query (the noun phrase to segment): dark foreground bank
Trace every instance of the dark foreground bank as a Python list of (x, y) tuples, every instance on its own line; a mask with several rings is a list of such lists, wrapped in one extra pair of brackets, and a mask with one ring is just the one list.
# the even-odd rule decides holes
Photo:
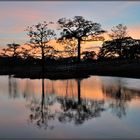
[(42, 77), (50, 79), (62, 79), (81, 78), (86, 78), (90, 76), (91, 75), (95, 75), (112, 76), (127, 77), (136, 78), (140, 78), (140, 61), (109, 61), (107, 62), (91, 62), (76, 64), (67, 64), (53, 65), (45, 66), (44, 74), (42, 74), (42, 67), (40, 66), (15, 66), (11, 67), (5, 66), (1, 66), (0, 73), (0, 75), (14, 75), (14, 77), (25, 78), (32, 78), (30, 79), (42, 78)]

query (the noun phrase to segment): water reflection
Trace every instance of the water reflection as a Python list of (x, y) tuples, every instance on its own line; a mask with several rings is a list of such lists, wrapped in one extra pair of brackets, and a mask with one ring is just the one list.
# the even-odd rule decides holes
[(10, 74), (8, 78), (9, 83), (8, 88), (9, 86), (9, 95), (12, 99), (13, 96), (13, 98), (17, 98), (18, 97), (17, 86), (17, 82), (15, 78), (12, 78), (12, 76)]
[(112, 100), (109, 101), (109, 108), (111, 108), (112, 112), (113, 113), (120, 118), (121, 118), (127, 114), (127, 110), (129, 103), (133, 98), (140, 97), (140, 92), (139, 90), (135, 90), (129, 89), (123, 85), (125, 85), (125, 83), (120, 79), (116, 79), (115, 82), (110, 84), (102, 83), (102, 88), (103, 94), (104, 94), (108, 97), (112, 99)]
[[(120, 77), (112, 81), (108, 79), (103, 80), (102, 78), (96, 77), (89, 79), (80, 79), (60, 81), (52, 81), (43, 79), (37, 81), (26, 79), (22, 80), (20, 79), (16, 79), (9, 75), (8, 81), (9, 91), (9, 96), (12, 98), (18, 98), (21, 96), (27, 100), (27, 109), (30, 110), (29, 119), (30, 123), (33, 124), (39, 128), (49, 129), (53, 129), (55, 127), (52, 121), (56, 120), (62, 123), (72, 123), (76, 125), (81, 125), (85, 122), (89, 120), (94, 118), (101, 117), (102, 113), (108, 110), (111, 110), (111, 113), (115, 114), (119, 118), (125, 117), (129, 108), (129, 104), (132, 100), (140, 97), (140, 90), (130, 88), (126, 86), (126, 79), (125, 83)], [(93, 85), (97, 84), (101, 90), (98, 89), (99, 94), (103, 95), (103, 98), (96, 98), (97, 91)], [(84, 93), (85, 92), (83, 89), (91, 92), (92, 89), (92, 94), (88, 94), (88, 98)], [(89, 91), (85, 89), (89, 89), (88, 80), (89, 80), (92, 88), (91, 87)], [(99, 80), (97, 83), (97, 79)]]
[(44, 79), (42, 79), (42, 92), (41, 101), (36, 99), (37, 98), (33, 98), (28, 106), (30, 108), (31, 114), (29, 116), (30, 121), (36, 125), (40, 128), (43, 127), (45, 129), (49, 128), (52, 129), (53, 129), (53, 126), (51, 125), (49, 125), (49, 121), (52, 120), (54, 120), (55, 114), (56, 113), (51, 110), (51, 106), (53, 105), (53, 101), (55, 100), (51, 100), (50, 97), (51, 96), (45, 97), (44, 83)]
[(122, 86), (124, 84), (120, 81), (122, 80), (118, 80), (118, 82), (117, 80), (114, 87), (113, 85), (106, 87), (108, 86), (103, 85), (102, 87), (103, 89), (103, 93), (107, 96), (112, 98), (113, 99), (115, 100), (111, 100), (111, 104), (110, 102), (109, 106), (114, 114), (115, 114), (120, 118), (121, 118), (126, 115), (127, 102), (131, 100), (130, 95), (129, 97), (129, 93), (128, 95), (126, 91), (125, 93)]
[(62, 111), (60, 113), (59, 111), (59, 116), (58, 118), (60, 122), (74, 122), (74, 124), (78, 125), (84, 123), (85, 121), (94, 117), (99, 117), (101, 112), (104, 111), (103, 105), (104, 107), (104, 101), (100, 101), (90, 100), (82, 99), (81, 96), (81, 80), (79, 79), (76, 80), (77, 84), (77, 99), (73, 98), (75, 97), (71, 98), (69, 97), (67, 91), (65, 97), (61, 97), (57, 98), (58, 102), (62, 105), (61, 106)]

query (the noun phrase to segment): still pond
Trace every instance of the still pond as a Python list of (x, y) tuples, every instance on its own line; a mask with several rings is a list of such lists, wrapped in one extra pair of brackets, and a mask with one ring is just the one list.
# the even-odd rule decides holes
[(25, 79), (15, 78), (11, 76), (0, 76), (0, 138), (140, 138), (140, 79), (114, 77), (92, 76), (88, 78), (84, 79), (57, 80), (39, 79)]

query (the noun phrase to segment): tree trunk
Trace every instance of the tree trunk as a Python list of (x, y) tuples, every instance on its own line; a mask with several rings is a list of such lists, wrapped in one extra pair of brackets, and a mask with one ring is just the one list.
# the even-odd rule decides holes
[(81, 48), (80, 43), (81, 45), (81, 38), (78, 38), (78, 61), (79, 63), (81, 59), (80, 58)]
[(123, 51), (122, 44), (122, 40), (118, 39), (117, 42), (116, 46), (117, 44), (118, 53), (121, 60), (123, 57), (122, 49)]
[(44, 53), (44, 49), (45, 48), (41, 47), (42, 51), (42, 76), (44, 79), (45, 66), (45, 60)]

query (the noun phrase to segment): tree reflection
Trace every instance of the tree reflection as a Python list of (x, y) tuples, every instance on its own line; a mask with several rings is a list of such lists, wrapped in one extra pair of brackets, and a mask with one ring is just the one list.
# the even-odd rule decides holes
[[(126, 116), (127, 112), (128, 104), (131, 100), (135, 98), (140, 97), (140, 91), (128, 88), (127, 88), (121, 80), (122, 79), (120, 79), (114, 82), (116, 83), (110, 82), (108, 85), (105, 81), (102, 86), (102, 91), (106, 100), (97, 100), (84, 98), (81, 93), (85, 92), (81, 89), (82, 84), (82, 80), (78, 79), (74, 81), (68, 80), (66, 82), (66, 90), (64, 96), (60, 95), (60, 96), (56, 93), (57, 91), (53, 80), (50, 85), (42, 78), (41, 83), (41, 98), (40, 96), (39, 98), (37, 94), (29, 94), (28, 88), (31, 88), (31, 84), (26, 79), (27, 85), (24, 87), (26, 88), (24, 92), (23, 96), (29, 104), (27, 106), (30, 110), (29, 118), (29, 122), (39, 128), (49, 129), (53, 129), (54, 126), (51, 124), (55, 121), (53, 120), (58, 121), (61, 123), (73, 123), (76, 125), (80, 125), (89, 120), (98, 117), (100, 117), (102, 112), (107, 109), (111, 110), (117, 117), (121, 118), (125, 116)], [(11, 76), (9, 76), (9, 93), (10, 97), (14, 98), (18, 98), (19, 97), (15, 95), (20, 92), (19, 91), (17, 84), (18, 83), (17, 79), (16, 79)], [(47, 91), (45, 87), (47, 87)], [(76, 84), (76, 89), (75, 87)]]
[[(68, 80), (67, 83), (66, 88), (66, 92), (65, 96), (57, 96), (54, 98), (52, 98), (51, 94), (46, 94), (49, 96), (46, 96), (44, 89), (44, 79), (42, 79), (42, 91), (41, 102), (39, 99), (35, 98), (31, 101), (28, 107), (29, 107), (31, 112), (29, 116), (29, 118), (30, 122), (36, 125), (40, 128), (44, 127), (42, 128), (46, 129), (48, 128), (52, 129), (53, 127), (54, 126), (50, 125), (51, 120), (57, 120), (62, 123), (74, 123), (75, 125), (79, 125), (84, 123), (87, 120), (91, 119), (95, 117), (100, 117), (102, 111), (103, 112), (105, 110), (104, 107), (104, 102), (103, 100), (97, 101), (99, 100), (92, 100), (82, 99), (81, 96), (81, 81), (80, 79), (76, 80), (77, 86), (77, 90), (78, 94), (77, 95), (77, 99), (74, 95), (73, 97), (69, 96), (68, 84)], [(54, 107), (54, 105), (57, 105), (57, 107)], [(60, 108), (59, 106), (60, 104)]]
[(46, 129), (48, 128), (53, 129), (53, 126), (49, 124), (50, 119), (51, 120), (54, 120), (55, 118), (55, 111), (54, 113), (52, 109), (51, 108), (51, 104), (52, 106), (53, 102), (49, 96), (47, 97), (49, 98), (45, 98), (44, 85), (44, 78), (42, 78), (42, 94), (41, 101), (36, 99), (36, 98), (33, 99), (29, 105), (31, 112), (29, 119), (30, 119), (31, 123), (37, 124), (36, 125), (40, 128), (44, 127), (42, 128)]
[(14, 99), (18, 97), (19, 97), (19, 95), (17, 89), (17, 82), (15, 78), (14, 79), (12, 75), (9, 75), (8, 80), (8, 84), (9, 94), (10, 98), (14, 98)]
[(114, 84), (112, 84), (108, 86), (103, 85), (102, 89), (104, 94), (108, 97), (111, 97), (112, 99), (109, 104), (109, 108), (111, 108), (113, 114), (114, 113), (117, 117), (122, 118), (124, 116), (126, 116), (126, 111), (128, 107), (128, 102), (131, 101), (132, 97), (132, 92), (128, 92), (124, 86), (123, 88), (123, 82), (120, 80), (119, 80), (115, 82), (115, 86), (112, 85)]
[(86, 120), (91, 119), (95, 117), (99, 117), (101, 112), (104, 111), (104, 101), (97, 101), (91, 100), (81, 99), (81, 81), (79, 78), (77, 81), (77, 91), (78, 93), (77, 100), (73, 98), (66, 96), (63, 99), (62, 97), (58, 98), (58, 101), (61, 105), (61, 109), (63, 109), (59, 112), (58, 119), (59, 121), (64, 123), (69, 122), (74, 122), (74, 124), (79, 125), (79, 124), (83, 124)]

